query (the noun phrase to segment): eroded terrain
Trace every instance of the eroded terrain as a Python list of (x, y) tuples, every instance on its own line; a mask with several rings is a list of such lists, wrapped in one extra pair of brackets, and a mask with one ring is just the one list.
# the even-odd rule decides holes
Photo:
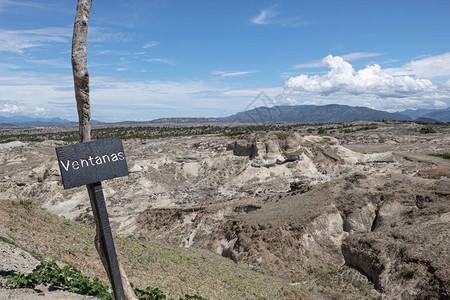
[[(152, 140), (126, 140), (124, 144), (130, 173), (128, 177), (114, 179), (103, 183), (113, 227), (122, 234), (182, 247), (207, 249), (259, 272), (280, 277), (291, 285), (300, 286), (314, 298), (361, 298), (444, 299), (450, 296), (449, 275), (450, 255), (449, 243), (450, 219), (450, 161), (426, 154), (450, 152), (450, 127), (443, 125), (434, 125), (436, 134), (419, 134), (423, 125), (411, 123), (378, 123), (375, 129), (345, 133), (328, 131), (328, 135), (312, 135), (305, 132), (259, 132), (231, 137), (216, 136), (181, 137)], [(58, 141), (14, 142), (0, 145), (0, 200), (32, 199), (51, 212), (87, 224), (92, 224), (89, 201), (84, 187), (63, 191), (54, 148), (65, 143)]]

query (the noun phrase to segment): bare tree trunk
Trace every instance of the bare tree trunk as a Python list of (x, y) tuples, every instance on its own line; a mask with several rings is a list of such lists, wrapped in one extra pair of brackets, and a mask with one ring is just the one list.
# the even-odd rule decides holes
[[(86, 48), (88, 25), (92, 0), (78, 0), (77, 11), (74, 26), (72, 46), (72, 63), (75, 92), (79, 121), (79, 142), (91, 141), (90, 130), (90, 110), (89, 87), (89, 74), (87, 68), (87, 61)], [(96, 234), (94, 243), (111, 283), (111, 275), (108, 271), (108, 267), (105, 252), (99, 238), (100, 234), (98, 215), (95, 211), (94, 198), (91, 192), (92, 189), (87, 186), (96, 225)], [(129, 283), (128, 279), (122, 266), (119, 260), (119, 266), (124, 292), (127, 300), (138, 300)]]
[(88, 25), (92, 0), (79, 0), (78, 3), (76, 17), (74, 27), (72, 45), (72, 65), (75, 90), (75, 94), (79, 119), (79, 132), (80, 142), (88, 141), (91, 139), (90, 134), (90, 126), (89, 122), (90, 118), (89, 82), (89, 76), (87, 68), (87, 59), (86, 48)]

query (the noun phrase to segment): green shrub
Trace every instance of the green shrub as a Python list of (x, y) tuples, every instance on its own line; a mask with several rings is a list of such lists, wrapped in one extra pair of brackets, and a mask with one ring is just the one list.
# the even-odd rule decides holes
[[(34, 269), (30, 274), (26, 275), (20, 273), (14, 276), (10, 275), (6, 276), (6, 285), (15, 288), (34, 288), (38, 285), (45, 284), (55, 287), (67, 290), (67, 291), (83, 295), (93, 296), (101, 299), (110, 300), (115, 299), (109, 287), (101, 282), (96, 278), (92, 280), (72, 265), (67, 265), (61, 268), (57, 265), (55, 261), (51, 260), (47, 262), (43, 262)], [(130, 284), (139, 300), (173, 300), (173, 298), (168, 298), (162, 291), (157, 288), (148, 287), (144, 289), (139, 289)], [(184, 298), (179, 298), (179, 300), (206, 300), (198, 295), (191, 296), (186, 294)]]
[(14, 288), (35, 288), (36, 285), (43, 284), (47, 284), (51, 286), (66, 289), (70, 292), (91, 296), (94, 296), (101, 299), (113, 299), (108, 287), (102, 283), (96, 277), (93, 281), (88, 277), (84, 275), (72, 265), (67, 265), (61, 268), (57, 265), (55, 261), (51, 260), (47, 262), (43, 262), (34, 269), (30, 274), (26, 275), (20, 273), (14, 276), (8, 275), (6, 284)]
[(26, 208), (27, 209), (31, 209), (35, 207), (36, 207), (36, 203), (33, 201), (29, 199), (21, 199), (17, 201), (12, 201), (13, 205), (20, 205)]
[(450, 152), (446, 152), (448, 153), (433, 153), (427, 155), (438, 157), (445, 159), (450, 159)]
[(423, 134), (436, 133), (436, 132), (433, 128), (429, 128), (425, 127), (420, 129), (420, 133)]
[(320, 127), (317, 129), (317, 133), (320, 134), (325, 134), (326, 130), (322, 127)]
[(2, 236), (0, 236), (0, 241), (5, 242), (3, 243), (7, 243), (12, 245), (17, 246), (16, 242), (14, 242), (14, 241)]

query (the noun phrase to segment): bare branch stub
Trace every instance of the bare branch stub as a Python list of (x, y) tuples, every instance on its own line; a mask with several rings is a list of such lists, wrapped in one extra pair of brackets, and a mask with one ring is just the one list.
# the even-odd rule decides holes
[(80, 142), (88, 141), (91, 139), (90, 134), (90, 110), (89, 87), (89, 74), (87, 68), (87, 61), (86, 46), (88, 27), (89, 18), (92, 0), (79, 0), (78, 2), (73, 34), (72, 47), (72, 65), (76, 100), (79, 119), (79, 130)]

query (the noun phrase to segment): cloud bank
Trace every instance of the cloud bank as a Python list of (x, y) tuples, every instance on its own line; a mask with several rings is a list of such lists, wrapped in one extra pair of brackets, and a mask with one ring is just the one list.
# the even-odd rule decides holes
[[(325, 75), (301, 75), (289, 78), (285, 83), (285, 90), (284, 97), (299, 98), (302, 103), (308, 103), (326, 104), (332, 102), (344, 101), (351, 105), (363, 105), (375, 108), (393, 110), (405, 107), (426, 107), (441, 108), (447, 106), (446, 102), (450, 102), (450, 94), (445, 84), (437, 84), (427, 79), (416, 78), (404, 75), (396, 76), (392, 69), (384, 70), (377, 64), (367, 66), (363, 69), (355, 70), (352, 65), (339, 56), (329, 55), (322, 60), (330, 69)], [(413, 61), (410, 65), (421, 65)]]
[[(353, 52), (355, 53), (351, 53), (340, 56), (346, 61), (352, 61), (361, 59), (366, 58), (374, 57), (382, 55), (382, 53), (364, 52)], [(299, 64), (292, 66), (296, 69), (311, 68), (327, 67), (327, 62), (323, 59), (323, 60), (312, 61), (307, 63)]]
[(388, 69), (388, 73), (389, 72), (394, 75), (414, 75), (420, 78), (430, 78), (442, 76), (450, 76), (450, 52), (448, 52), (443, 54), (434, 56), (427, 57), (417, 60), (410, 62), (399, 68), (394, 68)]

